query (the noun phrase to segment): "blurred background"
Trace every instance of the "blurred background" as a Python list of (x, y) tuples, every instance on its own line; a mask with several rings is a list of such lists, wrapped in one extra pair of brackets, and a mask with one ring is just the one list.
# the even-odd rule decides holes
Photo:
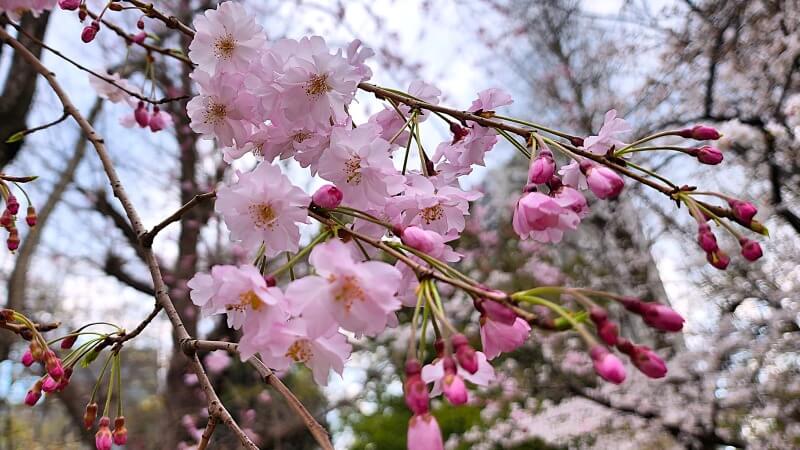
[[(598, 383), (580, 343), (573, 335), (535, 332), (525, 346), (496, 360), (497, 380), (458, 409), (435, 400), (432, 406), (450, 449), (800, 448), (800, 387), (798, 351), (800, 213), (800, 0), (567, 1), (501, 0), (251, 1), (246, 2), (272, 39), (318, 34), (337, 48), (357, 37), (377, 52), (370, 63), (376, 84), (403, 89), (415, 78), (433, 83), (444, 92), (444, 104), (465, 109), (479, 90), (502, 86), (515, 98), (510, 114), (583, 136), (599, 130), (605, 111), (614, 108), (636, 129), (634, 135), (701, 122), (720, 127), (725, 161), (721, 166), (700, 166), (684, 155), (654, 155), (643, 161), (674, 181), (718, 190), (756, 203), (772, 237), (762, 243), (766, 256), (753, 265), (735, 257), (725, 273), (709, 267), (694, 242), (695, 226), (664, 197), (630, 185), (617, 201), (592, 203), (592, 215), (560, 246), (518, 242), (510, 226), (511, 209), (525, 180), (527, 163), (502, 142), (488, 155), (487, 166), (464, 181), (486, 195), (472, 207), (468, 230), (457, 246), (465, 256), (460, 267), (474, 278), (507, 290), (554, 283), (597, 288), (667, 302), (688, 319), (683, 333), (665, 338), (620, 313), (622, 333), (668, 357), (669, 376), (655, 382), (635, 373), (621, 387)], [(95, 320), (109, 320), (131, 329), (153, 308), (152, 287), (120, 208), (110, 193), (98, 161), (71, 121), (0, 147), (0, 170), (10, 175), (40, 175), (29, 192), (40, 214), (38, 227), (24, 233), (17, 253), (0, 252), (0, 284), (6, 307), (21, 310), (40, 321), (60, 320), (64, 330)], [(131, 108), (98, 101), (83, 72), (44, 50), (42, 58), (104, 137), (146, 226), (152, 226), (184, 202), (230, 178), (219, 149), (190, 132), (183, 102), (169, 105), (176, 126), (158, 133), (121, 127), (119, 121)], [(342, 379), (334, 375), (326, 388), (317, 387), (304, 367), (282, 374), (285, 381), (332, 434), (338, 449), (404, 449), (407, 420), (399, 371), (405, 356), (404, 323), (377, 339), (359, 341)], [(174, 353), (172, 330), (161, 317), (123, 351), (124, 402), (131, 449), (192, 448), (205, 425), (204, 402), (182, 356)], [(77, 371), (69, 388), (30, 409), (21, 402), (37, 375), (18, 362), (26, 346), (10, 333), (0, 334), (0, 449), (92, 448), (94, 433), (82, 431), (82, 416), (98, 367)], [(171, 294), (191, 333), (212, 339), (238, 339), (222, 320), (200, 320), (185, 285), (197, 271), (235, 260), (238, 251), (208, 204), (194, 209), (155, 240)], [(305, 427), (247, 366), (222, 354), (202, 355), (223, 402), (263, 449), (314, 449)], [(104, 28), (91, 45), (82, 44), (76, 15), (54, 10), (37, 18), (23, 16), (21, 27), (91, 69), (122, 71), (139, 87), (143, 83), (144, 54)], [(61, 115), (61, 106), (47, 86), (9, 47), (0, 47), (0, 143), (19, 130), (51, 121)], [(163, 95), (191, 94), (184, 67), (169, 58), (155, 58), (156, 76)], [(477, 317), (466, 298), (446, 292), (458, 319), (477, 346)], [(205, 0), (158, 1), (185, 23), (217, 2)], [(161, 47), (186, 48), (187, 43), (149, 19), (146, 30), (158, 36)], [(448, 130), (431, 120), (424, 124), (428, 147), (449, 138)], [(361, 121), (382, 105), (361, 92), (353, 115)], [(319, 182), (289, 164), (294, 182), (310, 190)], [(211, 448), (237, 448), (233, 437), (218, 428)], [(133, 33), (138, 15), (117, 13), (109, 17)], [(244, 159), (237, 168), (248, 169), (256, 162)], [(89, 0), (89, 10), (98, 11), (102, 4)], [(730, 238), (722, 246), (737, 248)]]

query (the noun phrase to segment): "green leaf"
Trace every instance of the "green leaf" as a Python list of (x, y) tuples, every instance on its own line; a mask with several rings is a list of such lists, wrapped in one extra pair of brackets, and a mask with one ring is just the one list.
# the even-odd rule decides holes
[(25, 135), (27, 130), (22, 130), (10, 136), (5, 142), (10, 144), (11, 143), (17, 142), (22, 140), (23, 139)]
[(82, 360), (80, 364), (82, 368), (87, 368), (91, 363), (95, 361), (100, 354), (100, 352), (95, 349), (93, 349), (93, 350), (86, 354), (86, 355)]

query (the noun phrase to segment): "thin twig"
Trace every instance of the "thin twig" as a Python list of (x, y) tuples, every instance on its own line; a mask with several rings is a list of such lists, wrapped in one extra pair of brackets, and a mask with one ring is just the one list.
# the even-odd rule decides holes
[(208, 420), (207, 425), (201, 437), (201, 439), (198, 445), (197, 450), (205, 450), (210, 442), (211, 437), (216, 427), (217, 421), (215, 415), (210, 415)]
[(191, 200), (182, 206), (172, 214), (156, 225), (149, 231), (142, 235), (141, 239), (144, 246), (148, 247), (152, 245), (153, 240), (158, 233), (172, 223), (180, 220), (183, 215), (199, 203), (207, 199), (215, 198), (217, 192), (213, 191), (195, 195)]

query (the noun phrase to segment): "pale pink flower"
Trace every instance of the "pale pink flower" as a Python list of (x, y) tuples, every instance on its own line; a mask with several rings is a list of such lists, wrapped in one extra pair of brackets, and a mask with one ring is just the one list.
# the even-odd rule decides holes
[(588, 215), (589, 209), (587, 201), (584, 195), (577, 190), (567, 186), (561, 186), (549, 194), (564, 208), (569, 209), (576, 213), (581, 219)]
[(463, 191), (459, 187), (450, 185), (437, 185), (430, 179), (418, 174), (410, 174), (406, 177), (407, 184), (402, 196), (394, 197), (386, 207), (387, 214), (391, 217), (401, 217), (402, 224), (406, 226), (413, 225), (445, 235), (457, 234), (465, 229), (465, 216), (469, 214), (469, 202), (479, 198), (483, 195), (476, 191)]
[(331, 369), (340, 374), (343, 372), (345, 361), (349, 358), (352, 348), (345, 336), (338, 332), (335, 326), (330, 326), (318, 333), (309, 333), (309, 324), (307, 318), (293, 318), (286, 323), (270, 328), (263, 327), (252, 333), (246, 329), (239, 344), (239, 350), (242, 360), (246, 360), (258, 352), (266, 365), (276, 370), (285, 370), (293, 363), (303, 363), (311, 369), (315, 381), (322, 386), (327, 385), (328, 376)]
[(372, 70), (364, 63), (367, 59), (375, 55), (375, 52), (369, 47), (362, 46), (362, 42), (358, 39), (355, 39), (347, 46), (346, 53), (348, 64), (355, 68), (355, 72), (360, 76), (360, 81), (364, 81), (369, 80), (372, 76)]
[(266, 160), (271, 160), (278, 156), (284, 159), (292, 156), (299, 162), (302, 167), (310, 167), (312, 175), (316, 174), (320, 157), (330, 145), (331, 124), (319, 125), (307, 120), (290, 122), (282, 120), (273, 120), (272, 125), (268, 126), (268, 138), (263, 147), (262, 151)]
[(410, 420), (408, 425), (407, 446), (407, 450), (444, 450), (444, 445), (440, 429), (437, 421), (431, 414), (427, 413), (422, 415), (413, 415)]
[(311, 199), (303, 190), (291, 184), (289, 178), (283, 174), (279, 167), (262, 162), (253, 172), (240, 174), (237, 182), (218, 189), (215, 209), (221, 214), (234, 240), (240, 240), (244, 246), (255, 249), (263, 242), (265, 246), (265, 254), (269, 257), (274, 256), (283, 251), (298, 251), (300, 236), (298, 223), (308, 223), (308, 209)]
[(394, 166), (390, 157), (388, 142), (378, 137), (380, 130), (376, 125), (367, 124), (354, 129), (335, 127), (331, 133), (330, 148), (324, 152), (319, 162), (319, 174), (322, 178), (332, 182), (344, 193), (344, 198), (347, 205), (359, 208), (380, 207), (386, 203), (388, 198), (403, 191), (405, 177), (400, 174)]
[[(483, 352), (476, 351), (475, 353), (478, 365), (478, 370), (473, 374), (469, 372), (460, 366), (457, 369), (457, 375), (469, 382), (478, 386), (487, 386), (495, 380), (495, 373), (492, 365), (488, 362), (487, 357)], [(438, 358), (434, 362), (423, 367), (421, 374), (423, 380), (427, 383), (434, 383), (429, 396), (436, 397), (442, 393), (442, 384), (445, 374), (443, 358)]]
[(238, 2), (227, 1), (219, 4), (216, 9), (207, 9), (203, 15), (197, 15), (194, 21), (195, 36), (189, 46), (189, 58), (198, 65), (199, 69), (213, 74), (224, 68), (231, 70), (246, 71), (251, 62), (257, 59), (260, 51), (265, 47), (266, 37), (261, 26), (256, 23), (253, 15), (249, 12)]
[(203, 360), (204, 366), (209, 373), (213, 374), (217, 374), (221, 373), (231, 364), (232, 359), (226, 352), (222, 351), (216, 351), (208, 354)]
[(284, 321), (288, 318), (287, 311), (288, 307), (283, 294), (278, 287), (267, 288), (266, 282), (258, 269), (251, 265), (234, 266), (226, 265), (213, 266), (210, 273), (197, 273), (187, 284), (190, 290), (190, 297), (193, 303), (201, 308), (201, 313), (206, 317), (217, 314), (227, 313), (228, 325), (236, 330), (244, 326), (249, 327)]
[(205, 139), (217, 138), (224, 147), (233, 145), (234, 140), (245, 140), (249, 134), (250, 123), (256, 104), (256, 98), (243, 89), (243, 75), (225, 72), (212, 76), (205, 72), (197, 70), (193, 72), (192, 77), (200, 86), (200, 94), (189, 101), (187, 105), (187, 112), (191, 120), (190, 127), (196, 132), (202, 134)]
[(523, 319), (518, 317), (512, 325), (507, 325), (497, 321), (493, 320), (487, 316), (481, 316), (480, 334), (483, 347), (483, 351), (488, 359), (493, 359), (502, 353), (512, 351), (524, 344), (530, 333), (531, 329), (529, 324)]
[(596, 345), (590, 349), (590, 355), (593, 361), (596, 373), (604, 379), (615, 384), (620, 384), (625, 380), (626, 376), (625, 368), (622, 362), (617, 356), (613, 354), (606, 348), (600, 345)]
[(513, 98), (504, 90), (497, 88), (489, 88), (478, 93), (478, 99), (473, 101), (468, 111), (472, 112), (485, 111), (492, 111), (501, 106), (509, 105), (513, 103)]
[(584, 139), (584, 148), (593, 154), (604, 155), (612, 148), (618, 149), (626, 145), (617, 136), (631, 131), (632, 129), (623, 118), (617, 118), (617, 111), (613, 109), (605, 113), (604, 123), (596, 136), (590, 136)]
[(442, 157), (446, 158), (450, 163), (459, 168), (467, 168), (473, 165), (479, 165), (483, 167), (485, 154), (493, 148), (498, 139), (497, 134), (493, 129), (476, 125), (467, 128), (468, 133), (464, 138), (454, 143), (449, 141), (440, 143), (431, 159), (435, 162), (439, 162)]
[[(397, 109), (390, 107), (386, 107), (369, 118), (369, 123), (373, 123), (381, 126), (381, 132), (380, 136), (387, 141), (391, 140), (405, 124), (410, 116), (411, 108), (406, 105), (399, 105)], [(420, 80), (416, 80), (411, 82), (407, 91), (411, 96), (431, 104), (437, 105), (442, 92), (433, 85)], [(399, 134), (393, 143), (395, 145), (405, 145), (410, 137), (409, 132), (406, 130)], [(417, 116), (417, 122), (421, 122), (425, 121), (430, 113), (427, 111), (420, 111)]]
[(350, 248), (338, 239), (333, 239), (325, 243), (317, 245), (312, 251), (309, 259), (317, 274), (304, 277), (292, 282), (287, 289), (287, 297), (291, 299), (292, 313), (302, 316), (307, 322), (308, 330), (311, 335), (318, 335), (336, 324), (354, 333), (374, 336), (385, 329), (390, 320), (394, 320), (394, 312), (402, 306), (396, 295), (400, 286), (401, 274), (396, 268), (386, 263), (378, 261), (359, 262), (354, 259)]
[(581, 170), (580, 165), (577, 161), (574, 161), (569, 164), (561, 167), (558, 173), (561, 175), (563, 184), (579, 190), (584, 190), (588, 189), (587, 179)]
[(0, 13), (5, 13), (10, 20), (14, 22), (18, 22), (23, 14), (29, 10), (36, 18), (45, 10), (49, 10), (56, 6), (57, 0), (0, 0)]
[(537, 241), (546, 243), (551, 242), (555, 243), (560, 242), (566, 230), (575, 230), (580, 222), (580, 216), (572, 209), (563, 207), (559, 202), (559, 200), (538, 192), (531, 192), (524, 195), (517, 203), (513, 217), (513, 229), (523, 239), (532, 238)]
[(336, 123), (342, 121), (346, 117), (345, 107), (354, 99), (357, 83), (362, 79), (356, 67), (351, 66), (341, 53), (331, 54), (323, 38), (316, 36), (306, 37), (299, 41), (284, 69), (284, 73), (279, 82), (283, 90), (282, 103), (286, 117), (290, 120), (297, 120), (308, 116), (319, 124), (326, 124), (333, 118)]
[(139, 88), (129, 83), (127, 79), (123, 78), (117, 73), (108, 74), (103, 71), (96, 71), (102, 74), (106, 78), (111, 80), (115, 83), (113, 84), (92, 74), (88, 75), (89, 84), (99, 97), (106, 99), (113, 103), (125, 102), (133, 108), (139, 101), (120, 88), (121, 87), (131, 92), (141, 93)]

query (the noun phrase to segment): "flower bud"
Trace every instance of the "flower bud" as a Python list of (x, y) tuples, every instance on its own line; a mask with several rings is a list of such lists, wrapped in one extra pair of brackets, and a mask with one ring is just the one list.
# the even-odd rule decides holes
[(683, 317), (671, 308), (662, 304), (652, 303), (643, 303), (641, 315), (647, 325), (659, 330), (670, 332), (677, 332), (681, 330), (685, 321)]
[(455, 355), (459, 365), (465, 370), (471, 374), (475, 374), (479, 368), (478, 362), (475, 350), (470, 346), (466, 337), (462, 334), (457, 334), (452, 337), (451, 341), (452, 345), (455, 350)]
[(19, 234), (17, 228), (12, 228), (9, 233), (9, 237), (7, 239), (7, 248), (12, 252), (18, 249), (21, 241), (20, 242)]
[(603, 342), (610, 346), (613, 346), (617, 344), (618, 336), (618, 328), (616, 324), (610, 321), (606, 321), (597, 327), (598, 336), (603, 340)]
[(29, 350), (36, 361), (43, 361), (45, 355), (44, 350), (38, 341), (32, 341), (29, 346)]
[(442, 386), (443, 394), (451, 404), (456, 406), (465, 404), (468, 399), (468, 394), (466, 386), (462, 377), (454, 373), (447, 373), (443, 379)]
[(145, 40), (147, 36), (147, 34), (143, 31), (141, 31), (131, 37), (131, 41), (138, 44), (142, 44)]
[(407, 442), (407, 450), (444, 450), (444, 445), (440, 428), (435, 418), (430, 414), (416, 414), (411, 417), (408, 427)]
[(142, 17), (140, 18), (139, 18), (136, 24), (137, 28), (143, 30), (145, 27), (144, 18)]
[(93, 426), (96, 419), (98, 408), (97, 403), (93, 402), (86, 405), (85, 412), (83, 419), (85, 430), (90, 430)]
[(697, 241), (700, 247), (707, 253), (715, 251), (718, 249), (718, 246), (716, 238), (708, 224), (703, 223), (698, 226), (698, 234)]
[(134, 112), (134, 116), (135, 120), (139, 126), (143, 128), (148, 126), (150, 120), (150, 116), (148, 111), (146, 107), (142, 101), (140, 101), (137, 106)]
[(68, 335), (68, 336), (61, 340), (60, 347), (62, 349), (71, 349), (75, 343), (78, 337), (78, 335)]
[(722, 152), (718, 148), (706, 145), (699, 148), (695, 150), (694, 155), (700, 163), (710, 165), (716, 165), (722, 162), (724, 158)]
[[(161, 113), (159, 106), (154, 106), (153, 113), (150, 117), (149, 123), (149, 127), (152, 132), (158, 132), (166, 127), (166, 122), (163, 115), (167, 113)], [(144, 34), (143, 32), (139, 34)]]
[(16, 197), (12, 194), (10, 194), (7, 199), (6, 202), (6, 207), (11, 215), (15, 215), (18, 213), (20, 205)]
[(752, 262), (757, 260), (762, 257), (763, 253), (761, 248), (758, 242), (743, 237), (740, 241), (741, 249), (741, 253), (744, 258)]
[(58, 380), (64, 375), (64, 371), (60, 360), (52, 350), (48, 350), (45, 355), (45, 366), (48, 373), (53, 379)]
[(6, 208), (0, 216), (0, 226), (1, 226), (10, 231), (12, 229), (13, 225), (13, 216), (7, 208)]
[(75, 10), (79, 7), (80, 3), (81, 0), (58, 0), (58, 4), (61, 9), (66, 10)]
[(277, 285), (277, 281), (275, 277), (272, 275), (268, 274), (263, 276), (267, 287), (274, 287)]
[(328, 209), (332, 209), (338, 207), (341, 203), (343, 199), (343, 192), (336, 186), (329, 184), (321, 187), (312, 195), (312, 202), (316, 205)]
[(97, 21), (93, 21), (89, 26), (85, 26), (81, 34), (81, 39), (84, 43), (88, 43), (92, 42), (95, 38), (100, 29), (100, 25)]
[(631, 360), (637, 369), (650, 378), (663, 378), (667, 372), (667, 367), (663, 360), (654, 352), (646, 346), (634, 346), (630, 356)]
[(748, 202), (735, 199), (730, 199), (728, 202), (731, 209), (735, 218), (744, 225), (748, 225), (752, 220), (757, 213), (757, 209), (753, 204)]
[(35, 361), (32, 354), (30, 350), (26, 350), (26, 351), (23, 355), (21, 360), (22, 364), (26, 367), (30, 367), (34, 362)]
[(41, 379), (36, 381), (34, 385), (27, 393), (24, 400), (25, 404), (29, 406), (34, 406), (38, 401), (41, 397), (42, 393), (42, 385), (43, 383)]
[(717, 130), (712, 127), (707, 126), (703, 125), (697, 125), (693, 127), (681, 130), (678, 135), (685, 138), (691, 138), (697, 140), (716, 140), (720, 138), (721, 134)]
[(37, 223), (37, 215), (35, 209), (31, 204), (27, 208), (26, 216), (25, 220), (29, 227), (35, 227)]
[(406, 380), (404, 384), (404, 396), (407, 407), (415, 414), (426, 414), (429, 410), (428, 390), (426, 384), (421, 377), (421, 366), (418, 360), (409, 360), (406, 364)]
[(552, 152), (549, 149), (543, 148), (535, 159), (531, 162), (528, 174), (528, 179), (530, 183), (539, 184), (543, 184), (549, 181), (552, 177), (555, 171), (555, 163)]
[(507, 325), (513, 325), (518, 317), (516, 313), (509, 307), (501, 303), (486, 299), (480, 299), (475, 303), (478, 310), (492, 320)]
[(714, 267), (720, 270), (725, 270), (729, 264), (730, 260), (729, 256), (721, 249), (718, 249), (715, 251), (707, 254), (707, 261)]
[(46, 393), (50, 393), (55, 392), (58, 386), (59, 382), (55, 380), (51, 377), (48, 375), (44, 377), (44, 380), (42, 384), (42, 391)]
[(624, 366), (622, 362), (618, 357), (614, 355), (606, 348), (597, 344), (590, 351), (590, 355), (593, 361), (595, 370), (598, 375), (604, 379), (615, 384), (620, 384), (625, 380), (626, 374)]
[(606, 310), (602, 308), (598, 307), (593, 307), (589, 312), (590, 319), (595, 323), (595, 325), (599, 326), (608, 321), (608, 315)]
[(59, 381), (56, 391), (60, 392), (64, 390), (69, 384), (73, 371), (73, 367), (65, 367), (64, 370), (64, 374)]
[(109, 425), (111, 420), (105, 416), (100, 419), (98, 426), (98, 430), (95, 436), (95, 444), (97, 450), (110, 450), (112, 446), (112, 436), (111, 431)]
[(421, 252), (426, 253), (430, 253), (434, 251), (437, 243), (433, 234), (435, 232), (430, 232), (416, 226), (409, 226), (404, 229), (401, 234), (401, 240), (404, 244)]
[(598, 198), (603, 199), (615, 198), (619, 195), (624, 185), (624, 180), (614, 171), (604, 166), (599, 166), (587, 161), (580, 163), (580, 169), (586, 176), (588, 187)]
[(121, 446), (127, 444), (127, 437), (128, 433), (127, 429), (125, 425), (125, 420), (124, 416), (118, 416), (114, 422), (114, 429), (112, 434), (113, 438), (113, 444)]

